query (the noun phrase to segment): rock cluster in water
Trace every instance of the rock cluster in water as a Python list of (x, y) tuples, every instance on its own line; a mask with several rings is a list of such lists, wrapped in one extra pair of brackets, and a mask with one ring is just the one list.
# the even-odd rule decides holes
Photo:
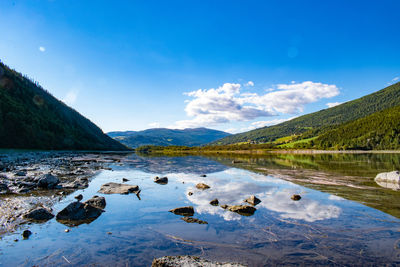
[(154, 267), (174, 267), (178, 266), (203, 267), (243, 267), (246, 265), (242, 265), (238, 263), (223, 263), (202, 259), (198, 257), (192, 256), (165, 256), (165, 257), (154, 259), (151, 266)]

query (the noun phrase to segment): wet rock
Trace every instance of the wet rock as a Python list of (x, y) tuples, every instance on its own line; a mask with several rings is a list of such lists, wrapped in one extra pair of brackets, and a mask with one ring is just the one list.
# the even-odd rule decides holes
[(188, 216), (193, 216), (194, 214), (194, 208), (192, 206), (188, 206), (186, 207), (182, 207), (173, 209), (168, 212), (171, 212), (177, 215)]
[(22, 234), (22, 235), (24, 239), (28, 239), (32, 233), (30, 230), (24, 230)]
[(188, 223), (193, 223), (204, 224), (208, 224), (208, 222), (202, 220), (196, 219), (198, 218), (189, 217), (185, 216), (187, 217), (180, 218), (184, 221)]
[(193, 192), (188, 192), (188, 195), (191, 196), (193, 195)]
[(56, 185), (60, 183), (59, 179), (51, 174), (46, 174), (38, 178), (38, 187), (43, 188), (51, 189), (55, 188)]
[(257, 209), (251, 206), (243, 205), (234, 205), (232, 206), (228, 206), (227, 208), (228, 210), (239, 214), (243, 216), (249, 216), (253, 215), (256, 210)]
[(196, 185), (196, 188), (201, 189), (203, 190), (208, 189), (211, 187), (209, 186), (208, 185), (203, 183), (200, 183)]
[(23, 217), (29, 220), (41, 222), (47, 221), (53, 218), (54, 216), (48, 209), (41, 207), (34, 209), (26, 213)]
[(291, 199), (295, 201), (299, 201), (301, 198), (301, 196), (297, 194), (293, 194), (295, 195), (292, 195)]
[(122, 178), (122, 182), (128, 182), (130, 180), (126, 178)]
[(161, 177), (161, 178), (157, 176), (157, 177), (154, 178), (154, 182), (160, 184), (167, 184), (168, 182), (168, 178), (166, 177)]
[(207, 177), (207, 175), (203, 174), (201, 175), (199, 176), (201, 177)]
[(103, 210), (87, 203), (77, 202), (73, 202), (66, 207), (57, 214), (56, 218), (59, 222), (67, 225), (76, 226), (85, 223), (89, 224), (96, 219), (102, 214)]
[(99, 193), (108, 194), (123, 194), (136, 193), (139, 191), (139, 187), (136, 185), (132, 185), (122, 184), (110, 182), (101, 186), (100, 190), (98, 191)]
[(70, 232), (70, 229), (66, 229), (64, 230), (66, 233)]
[(233, 160), (232, 163), (233, 164), (244, 163), (242, 161), (238, 160)]
[(5, 183), (0, 183), (0, 194), (5, 194), (9, 192), (9, 189), (7, 184)]
[(238, 263), (226, 263), (214, 262), (197, 257), (193, 256), (165, 256), (165, 257), (154, 259), (152, 263), (151, 267), (174, 267), (178, 266), (195, 267), (245, 267), (245, 265), (242, 265)]
[(106, 201), (104, 197), (94, 196), (92, 198), (84, 202), (86, 204), (87, 204), (91, 205), (100, 209), (104, 209), (106, 206)]
[(246, 202), (254, 206), (255, 206), (260, 203), (261, 203), (261, 200), (256, 197), (253, 195), (248, 198), (243, 201)]
[(74, 197), (77, 201), (81, 201), (83, 198), (82, 194), (80, 194)]
[(400, 172), (398, 171), (391, 171), (393, 172), (388, 172), (380, 173), (375, 177), (375, 181), (383, 182), (394, 183), (400, 183)]
[(218, 206), (219, 204), (219, 203), (218, 199), (213, 199), (215, 200), (210, 201), (210, 204), (214, 206)]
[(220, 208), (227, 209), (229, 206), (225, 204), (224, 204), (219, 206), (222, 207)]
[(88, 187), (89, 183), (87, 178), (79, 178), (71, 182), (65, 183), (60, 184), (60, 187), (64, 189), (83, 189)]

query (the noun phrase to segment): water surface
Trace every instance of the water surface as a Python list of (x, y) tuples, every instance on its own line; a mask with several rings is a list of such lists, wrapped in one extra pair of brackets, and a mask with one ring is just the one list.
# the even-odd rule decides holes
[[(278, 178), (279, 174), (269, 175), (253, 172), (261, 166), (245, 160), (242, 164), (231, 164), (230, 158), (207, 159), (200, 157), (156, 157), (146, 158), (130, 155), (118, 164), (112, 165), (112, 170), (104, 170), (95, 176), (87, 189), (77, 191), (52, 207), (56, 213), (73, 201), (75, 195), (82, 193), (85, 200), (95, 195), (105, 196), (107, 203), (104, 213), (92, 223), (70, 228), (53, 220), (43, 224), (24, 225), (18, 232), (3, 237), (0, 243), (0, 265), (7, 266), (59, 265), (140, 266), (150, 266), (153, 258), (169, 255), (194, 255), (214, 260), (239, 262), (252, 266), (275, 265), (367, 265), (400, 264), (400, 220), (388, 214), (355, 201), (350, 201), (337, 195), (323, 192)], [(208, 204), (213, 199), (218, 197), (220, 204), (237, 205), (251, 195), (255, 195), (263, 201), (256, 206), (257, 210), (253, 216), (243, 216)], [(134, 195), (104, 195), (97, 193), (101, 185), (108, 182), (121, 182), (122, 178), (130, 179), (127, 183), (139, 185), (141, 189), (140, 200)], [(173, 208), (192, 205), (196, 211), (194, 217), (209, 222), (205, 225), (187, 223), (168, 211)], [(20, 236), (23, 229), (29, 229), (34, 233), (29, 240), (12, 241)], [(160, 185), (153, 182), (155, 175), (169, 176), (168, 185)], [(207, 184), (212, 188), (202, 191), (194, 187), (199, 181)], [(300, 194), (303, 198), (299, 201), (291, 200), (292, 194)], [(274, 170), (269, 164), (264, 164), (264, 170)], [(324, 171), (329, 176), (329, 171), (318, 168), (313, 171)], [(350, 174), (335, 174), (342, 177)], [(310, 170), (296, 166), (297, 169)], [(71, 229), (67, 234), (64, 229)], [(207, 177), (200, 176), (207, 173)]]

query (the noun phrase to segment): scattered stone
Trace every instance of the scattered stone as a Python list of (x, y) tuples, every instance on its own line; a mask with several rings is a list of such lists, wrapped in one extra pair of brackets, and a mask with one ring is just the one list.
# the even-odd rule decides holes
[(102, 214), (103, 210), (86, 203), (78, 202), (73, 202), (66, 207), (57, 214), (56, 218), (59, 222), (67, 225), (76, 226), (85, 223), (89, 224), (96, 219)]
[(124, 182), (128, 182), (130, 180), (126, 178), (122, 178), (123, 183)]
[(14, 242), (18, 242), (19, 240), (18, 239), (14, 239)]
[(201, 177), (207, 177), (207, 175), (203, 174), (201, 175), (199, 176)]
[(161, 177), (161, 178), (157, 176), (154, 178), (154, 182), (160, 184), (167, 184), (168, 182), (168, 178), (166, 177)]
[(299, 201), (301, 198), (301, 196), (297, 194), (295, 194), (290, 198), (295, 201)]
[(173, 267), (177, 266), (198, 267), (245, 267), (245, 265), (242, 265), (238, 263), (226, 263), (214, 262), (197, 257), (193, 256), (165, 256), (165, 257), (154, 259), (152, 263), (151, 267)]
[(203, 190), (208, 189), (211, 187), (209, 186), (208, 185), (203, 183), (200, 183), (196, 185), (196, 188), (201, 189)]
[(51, 174), (46, 174), (42, 176), (41, 176), (38, 181), (38, 187), (43, 188), (51, 189), (55, 188), (56, 185), (60, 183), (59, 179)]
[(215, 200), (210, 201), (210, 204), (214, 206), (218, 206), (219, 204), (219, 203), (218, 199), (213, 199)]
[(112, 235), (112, 232), (107, 232), (108, 235)]
[(78, 195), (74, 197), (77, 201), (81, 201), (83, 199), (83, 195), (81, 194)]
[(242, 161), (238, 160), (233, 160), (232, 163), (233, 164), (244, 163)]
[(30, 211), (23, 216), (25, 218), (33, 221), (42, 222), (47, 221), (53, 218), (54, 216), (50, 211), (42, 207), (40, 207)]
[(229, 206), (225, 204), (224, 204), (219, 206), (222, 207), (220, 208), (227, 209)]
[(65, 229), (66, 234), (67, 233), (70, 232), (70, 229)]
[(22, 235), (24, 239), (28, 239), (32, 233), (30, 230), (26, 230), (24, 231), (23, 231)]
[(139, 191), (139, 187), (136, 185), (132, 185), (122, 184), (110, 182), (101, 186), (100, 190), (98, 191), (99, 193), (108, 194), (124, 194), (135, 193)]
[(243, 216), (249, 216), (253, 215), (256, 210), (257, 209), (251, 206), (243, 205), (234, 205), (232, 206), (228, 206), (227, 208), (228, 210), (239, 214)]
[(248, 198), (243, 201), (246, 202), (254, 206), (255, 206), (260, 203), (261, 203), (261, 200), (256, 197), (253, 195)]
[(187, 217), (180, 218), (184, 221), (188, 223), (193, 223), (204, 224), (208, 224), (208, 222), (197, 219), (198, 218), (189, 217), (185, 216)]
[(84, 202), (86, 204), (88, 204), (95, 207), (100, 209), (104, 209), (106, 206), (106, 201), (104, 197), (94, 196), (92, 198)]
[(186, 206), (188, 207), (184, 207), (176, 208), (169, 211), (177, 215), (188, 216), (193, 216), (194, 214), (194, 208), (191, 206)]
[(193, 192), (188, 192), (188, 195), (191, 196), (193, 195)]

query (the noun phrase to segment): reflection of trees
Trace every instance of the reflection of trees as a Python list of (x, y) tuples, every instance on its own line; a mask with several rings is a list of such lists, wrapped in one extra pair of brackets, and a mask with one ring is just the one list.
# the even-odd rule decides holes
[(135, 167), (145, 172), (152, 173), (158, 173), (162, 174), (171, 173), (186, 173), (205, 174), (223, 171), (230, 168), (226, 166), (213, 160), (208, 159), (203, 157), (196, 156), (174, 157), (163, 156), (155, 157), (139, 156), (135, 154), (129, 154), (121, 160), (130, 168)]

